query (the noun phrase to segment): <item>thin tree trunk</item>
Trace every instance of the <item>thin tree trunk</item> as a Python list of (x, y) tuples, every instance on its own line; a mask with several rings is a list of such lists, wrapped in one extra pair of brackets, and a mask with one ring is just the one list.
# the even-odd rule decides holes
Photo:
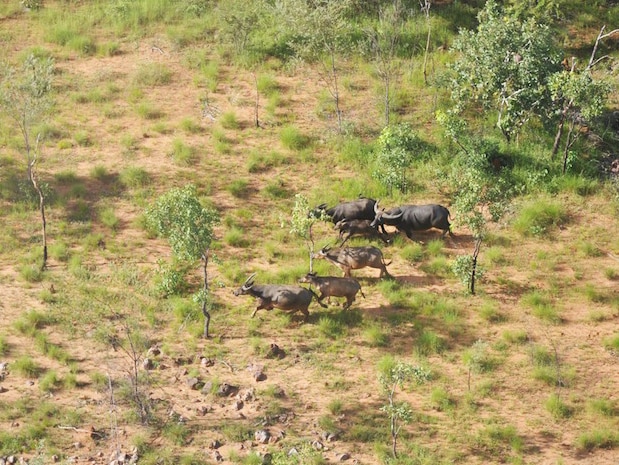
[(562, 174), (565, 174), (567, 170), (567, 165), (568, 161), (569, 151), (576, 139), (577, 138), (572, 136), (574, 131), (575, 123), (571, 122), (569, 126), (569, 130), (566, 138), (566, 142), (563, 155), (563, 161)]
[(258, 88), (257, 77), (255, 73), (252, 73), (254, 80), (256, 94), (254, 112), (255, 122), (255, 126), (256, 128), (260, 128), (259, 117), (259, 92)]
[(475, 295), (475, 286), (476, 274), (477, 262), (480, 249), (482, 240), (478, 238), (476, 241), (473, 256), (472, 268), (471, 273), (471, 282), (470, 291), (472, 295)]
[(563, 111), (561, 115), (561, 117), (558, 128), (555, 138), (553, 146), (551, 155), (551, 159), (554, 159), (558, 151), (559, 146), (561, 138), (562, 138), (563, 130), (565, 122), (565, 111)]
[(37, 139), (34, 151), (34, 155), (32, 155), (30, 146), (26, 138), (27, 161), (28, 165), (27, 172), (28, 178), (39, 197), (39, 209), (41, 217), (43, 249), (43, 260), (41, 268), (42, 270), (46, 269), (48, 256), (46, 227), (45, 202), (44, 194), (36, 179), (36, 176), (34, 170), (34, 166), (37, 160), (38, 149), (40, 140), (40, 134)]
[(204, 292), (202, 306), (202, 312), (205, 317), (204, 328), (204, 338), (209, 339), (209, 329), (211, 316), (208, 307), (208, 279), (207, 268), (209, 256), (209, 248), (204, 253), (202, 257), (203, 273), (203, 290)]

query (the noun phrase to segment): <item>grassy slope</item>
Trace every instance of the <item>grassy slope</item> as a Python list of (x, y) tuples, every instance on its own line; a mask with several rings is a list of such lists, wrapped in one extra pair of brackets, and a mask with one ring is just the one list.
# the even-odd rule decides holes
[[(250, 452), (283, 451), (319, 440), (329, 446), (319, 454), (332, 461), (345, 451), (363, 463), (377, 463), (388, 454), (388, 426), (380, 408), (386, 401), (377, 381), (378, 360), (387, 355), (429, 368), (434, 375), (427, 384), (398, 391), (397, 398), (411, 403), (415, 420), (404, 428), (399, 448), (414, 463), (497, 463), (509, 460), (526, 463), (576, 463), (589, 453), (582, 435), (617, 431), (616, 320), (619, 241), (607, 232), (617, 229), (616, 212), (605, 188), (586, 198), (568, 190), (552, 200), (565, 206), (570, 221), (543, 238), (521, 237), (508, 223), (496, 227), (481, 257), (488, 278), (475, 297), (467, 297), (448, 270), (449, 262), (473, 247), (466, 231), (457, 227), (458, 238), (441, 243), (429, 232), (420, 248), (401, 238), (386, 250), (396, 282), (377, 282), (372, 272), (359, 272), (366, 297), (350, 312), (314, 307), (307, 325), (276, 311), (249, 321), (252, 301), (230, 295), (250, 272), (259, 271), (259, 281), (292, 281), (306, 270), (305, 246), (280, 227), (281, 217), (290, 211), (294, 192), (302, 192), (315, 204), (379, 190), (344, 156), (332, 133), (316, 71), (303, 68), (289, 74), (268, 63), (258, 74), (273, 76), (278, 92), (263, 97), (262, 129), (253, 128), (253, 78), (251, 73), (225, 64), (210, 47), (179, 48), (168, 28), (156, 27), (145, 36), (118, 39), (109, 31), (88, 31), (97, 44), (117, 43), (120, 54), (85, 56), (48, 40), (58, 20), (52, 3), (41, 22), (22, 12), (1, 20), (10, 59), (35, 46), (51, 52), (57, 63), (57, 109), (48, 124), (49, 138), (39, 172), (58, 195), (49, 210), (51, 260), (48, 272), (37, 274), (39, 230), (36, 211), (3, 199), (0, 250), (3, 319), (0, 328), (1, 361), (9, 362), (9, 373), (3, 381), (0, 445), (4, 453), (34, 452), (38, 438), (46, 438), (44, 453), (107, 459), (112, 449), (138, 447), (145, 464), (159, 454), (172, 463), (211, 459), (210, 442), (221, 439), (223, 456), (241, 462)], [(140, 225), (140, 214), (158, 192), (192, 181), (222, 215), (211, 278), (217, 303), (213, 319), (214, 340), (201, 340), (202, 321), (190, 297), (162, 300), (154, 292), (156, 261), (170, 257), (166, 244), (149, 236)], [(373, 109), (375, 82), (350, 63), (342, 102), (357, 130), (371, 137), (379, 128), (379, 111)], [(141, 427), (127, 380), (133, 360), (146, 357), (146, 349), (155, 344), (164, 349), (146, 378), (140, 378), (145, 403), (152, 408), (151, 425)], [(17, 135), (3, 125), (2, 186), (7, 192), (21, 168)], [(240, 409), (229, 399), (191, 389), (186, 381), (194, 376), (217, 387), (224, 381), (255, 392)], [(410, 119), (430, 139), (435, 96), (413, 86)], [(307, 149), (291, 150), (281, 142), (282, 128), (291, 125), (316, 141)], [(415, 196), (388, 201), (450, 201), (430, 182)], [(253, 441), (256, 429), (285, 430), (284, 438), (268, 446)], [(596, 463), (612, 463), (616, 448), (593, 450)], [(247, 366), (261, 364), (268, 379), (256, 382)], [(218, 115), (215, 121), (204, 115), (201, 101), (206, 96)], [(334, 237), (326, 224), (315, 231), (321, 245)], [(271, 342), (287, 351), (282, 360), (268, 357)], [(94, 442), (86, 433), (91, 426), (106, 432), (106, 439)], [(324, 440), (323, 432), (339, 433), (332, 443)], [(201, 70), (188, 64), (203, 56)], [(406, 81), (419, 82), (418, 69)], [(322, 274), (335, 271), (319, 263)]]

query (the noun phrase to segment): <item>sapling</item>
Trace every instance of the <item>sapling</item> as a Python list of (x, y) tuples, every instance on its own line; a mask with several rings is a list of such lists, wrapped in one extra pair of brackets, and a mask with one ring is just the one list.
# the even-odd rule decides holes
[(412, 365), (402, 362), (396, 362), (388, 356), (381, 361), (379, 377), (379, 381), (383, 390), (387, 397), (387, 404), (381, 407), (381, 411), (385, 412), (389, 418), (390, 430), (392, 441), (392, 450), (394, 458), (397, 458), (397, 441), (403, 423), (408, 423), (412, 420), (413, 414), (411, 407), (407, 402), (403, 401), (400, 402), (396, 401), (396, 393), (398, 388), (402, 389), (405, 383), (413, 381), (416, 384), (421, 384), (429, 379), (430, 375), (429, 371), (421, 367)]

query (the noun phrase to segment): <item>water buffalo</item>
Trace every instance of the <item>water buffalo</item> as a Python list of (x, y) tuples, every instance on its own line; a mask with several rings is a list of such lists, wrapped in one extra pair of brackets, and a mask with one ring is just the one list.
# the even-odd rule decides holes
[(371, 239), (377, 238), (382, 240), (385, 244), (389, 244), (391, 242), (386, 234), (382, 234), (377, 228), (371, 226), (371, 220), (364, 219), (364, 220), (357, 219), (351, 220), (344, 219), (339, 221), (335, 224), (335, 229), (339, 229), (339, 241), (341, 241), (340, 247), (342, 246), (352, 237), (356, 236), (365, 237)]
[[(360, 197), (359, 199), (340, 203), (331, 208), (327, 208), (327, 204), (321, 204), (314, 210), (313, 214), (319, 216), (321, 211), (334, 222), (332, 223), (337, 223), (342, 220), (353, 220), (357, 219), (362, 220), (366, 219), (372, 221), (375, 216), (375, 209), (378, 201), (370, 198)], [(384, 226), (381, 231), (386, 234)]]
[(298, 281), (302, 283), (308, 283), (314, 286), (319, 290), (321, 294), (318, 298), (318, 302), (320, 302), (326, 297), (345, 297), (347, 301), (343, 308), (348, 309), (355, 300), (357, 292), (361, 292), (361, 294), (365, 299), (365, 296), (358, 281), (352, 278), (340, 277), (319, 277), (314, 273), (309, 273)]
[(380, 269), (380, 277), (383, 277), (383, 275), (390, 276), (386, 268), (391, 262), (385, 264), (381, 250), (372, 246), (365, 246), (363, 247), (348, 247), (331, 249), (330, 247), (324, 247), (316, 254), (314, 254), (314, 258), (325, 259), (342, 269), (345, 277), (350, 277), (351, 270), (367, 267), (376, 268)]
[[(257, 298), (257, 306), (252, 315), (252, 319), (259, 309), (271, 310), (275, 308), (291, 312), (301, 311), (307, 320), (309, 314), (308, 309), (313, 297), (319, 299), (316, 293), (311, 290), (300, 286), (286, 285), (255, 285), (254, 280), (256, 272), (249, 276), (244, 284), (233, 292), (235, 296), (244, 295), (250, 295)], [(319, 303), (323, 308), (327, 308), (327, 306), (319, 301)]]
[(424, 231), (432, 228), (436, 228), (443, 231), (443, 238), (448, 232), (452, 237), (451, 226), (449, 222), (450, 214), (447, 208), (443, 206), (435, 204), (429, 204), (427, 205), (405, 205), (386, 211), (375, 208), (375, 217), (371, 224), (374, 228), (380, 225), (389, 225), (394, 226), (400, 231), (404, 232), (408, 238), (413, 239), (413, 231)]

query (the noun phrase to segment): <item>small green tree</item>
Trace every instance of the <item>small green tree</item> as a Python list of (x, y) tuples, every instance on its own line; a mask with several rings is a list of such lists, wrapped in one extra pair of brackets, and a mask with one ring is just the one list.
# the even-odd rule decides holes
[(201, 260), (203, 273), (203, 285), (200, 291), (194, 296), (194, 300), (202, 305), (202, 313), (205, 315), (204, 337), (209, 338), (210, 312), (212, 301), (209, 289), (207, 269), (209, 260), (211, 243), (213, 239), (214, 227), (219, 221), (219, 215), (215, 210), (204, 207), (199, 200), (195, 186), (188, 185), (181, 188), (175, 188), (160, 196), (151, 207), (146, 210), (146, 217), (148, 222), (159, 235), (166, 238), (170, 243), (173, 253), (178, 260), (194, 261)]
[[(292, 212), (290, 224), (290, 233), (302, 239), (306, 244), (309, 254), (309, 273), (313, 272), (313, 259), (315, 247), (315, 243), (312, 230), (314, 224), (319, 220), (323, 219), (322, 216), (316, 215), (314, 211), (310, 210), (308, 201), (306, 197), (299, 193), (295, 195), (295, 203)], [(320, 215), (323, 215), (322, 210)]]
[(514, 192), (511, 182), (505, 172), (495, 167), (495, 162), (500, 162), (501, 156), (497, 144), (474, 136), (468, 132), (465, 122), (452, 113), (437, 112), (437, 120), (446, 130), (446, 135), (454, 140), (461, 149), (453, 164), (453, 170), (450, 177), (454, 193), (454, 203), (460, 221), (468, 226), (475, 241), (474, 249), (470, 258), (459, 258), (454, 262), (453, 271), (467, 287), (471, 294), (475, 294), (475, 284), (478, 273), (478, 258), (482, 243), (486, 236), (488, 220), (496, 222), (502, 217)]
[(372, 175), (376, 179), (388, 190), (390, 195), (395, 189), (401, 192), (407, 192), (410, 186), (409, 169), (414, 160), (414, 156), (424, 150), (422, 141), (413, 131), (410, 125), (406, 123), (387, 126), (382, 130), (377, 142), (374, 154), (374, 167)]
[(384, 125), (388, 126), (390, 122), (390, 117), (392, 97), (392, 88), (401, 72), (399, 63), (397, 59), (398, 48), (402, 37), (407, 16), (406, 10), (401, 0), (395, 0), (388, 5), (379, 7), (378, 21), (371, 27), (365, 29), (369, 52), (377, 74), (383, 86)]
[(40, 157), (41, 143), (40, 133), (35, 136), (33, 132), (36, 125), (41, 122), (48, 113), (53, 103), (51, 96), (54, 61), (50, 58), (42, 59), (30, 54), (23, 63), (20, 69), (7, 65), (3, 66), (1, 70), (0, 93), (0, 108), (12, 119), (19, 130), (23, 140), (27, 169), (27, 179), (31, 183), (39, 198), (39, 206), (42, 228), (43, 256), (42, 269), (46, 267), (48, 254), (47, 247), (47, 234), (45, 210), (45, 189), (38, 179), (35, 166)]
[(562, 171), (565, 175), (568, 165), (568, 156), (571, 148), (581, 134), (579, 128), (601, 114), (611, 89), (608, 83), (593, 78), (592, 69), (599, 61), (608, 57), (594, 58), (600, 41), (619, 33), (619, 29), (606, 34), (603, 27), (597, 37), (589, 62), (582, 72), (577, 72), (575, 58), (573, 58), (569, 70), (555, 73), (549, 80), (549, 87), (559, 115), (559, 121), (552, 152), (552, 158), (557, 154), (566, 122), (568, 123), (568, 130), (564, 147)]
[(294, 51), (297, 57), (308, 62), (319, 62), (322, 70), (319, 74), (333, 100), (339, 132), (343, 132), (343, 123), (341, 106), (340, 79), (340, 69), (338, 64), (341, 57), (350, 51), (349, 35), (351, 30), (351, 23), (347, 15), (350, 11), (352, 0), (324, 0), (317, 2), (307, 2), (303, 0), (290, 0), (286, 2), (276, 2), (275, 10), (281, 20), (287, 34), (290, 38), (288, 44)]
[(402, 362), (398, 362), (389, 356), (382, 358), (379, 364), (379, 373), (378, 378), (382, 389), (387, 398), (387, 404), (380, 408), (389, 418), (390, 432), (392, 440), (392, 450), (394, 458), (397, 458), (397, 441), (403, 423), (409, 423), (413, 417), (413, 413), (410, 405), (406, 402), (400, 402), (396, 401), (396, 395), (398, 388), (402, 389), (407, 382), (413, 382), (416, 384), (422, 384), (430, 378), (430, 372), (422, 367), (412, 365)]

